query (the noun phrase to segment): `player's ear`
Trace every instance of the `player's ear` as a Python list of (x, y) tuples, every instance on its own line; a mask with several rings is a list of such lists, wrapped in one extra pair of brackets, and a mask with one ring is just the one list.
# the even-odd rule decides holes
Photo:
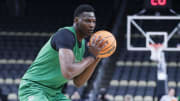
[(79, 21), (79, 17), (75, 17), (74, 20), (75, 24), (76, 23)]

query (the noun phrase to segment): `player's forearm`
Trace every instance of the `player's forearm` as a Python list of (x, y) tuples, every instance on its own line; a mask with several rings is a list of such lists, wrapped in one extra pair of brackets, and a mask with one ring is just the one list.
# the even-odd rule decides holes
[(71, 79), (82, 73), (88, 66), (94, 62), (94, 58), (92, 57), (88, 57), (84, 59), (80, 62), (76, 63), (74, 62), (67, 67), (69, 68), (67, 72), (69, 73), (67, 73), (68, 75), (68, 79)]
[(95, 69), (97, 65), (101, 59), (96, 59), (96, 61), (95, 61), (90, 65), (88, 66), (86, 70), (79, 75), (73, 79), (75, 85), (78, 87), (82, 86), (91, 76)]

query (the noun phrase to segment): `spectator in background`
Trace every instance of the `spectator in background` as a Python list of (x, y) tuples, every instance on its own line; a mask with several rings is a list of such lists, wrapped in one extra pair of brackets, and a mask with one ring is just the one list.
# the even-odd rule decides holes
[(162, 101), (178, 101), (176, 97), (175, 96), (175, 89), (173, 88), (169, 88), (168, 93), (168, 95), (161, 96), (163, 97), (159, 100)]
[(133, 97), (131, 95), (127, 95), (124, 97), (124, 101), (133, 101)]

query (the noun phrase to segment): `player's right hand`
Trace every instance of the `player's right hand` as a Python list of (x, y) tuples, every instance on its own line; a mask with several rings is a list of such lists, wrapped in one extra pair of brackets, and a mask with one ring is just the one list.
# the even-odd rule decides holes
[(95, 56), (97, 57), (99, 53), (107, 44), (107, 42), (104, 42), (104, 38), (101, 38), (101, 36), (98, 36), (97, 39), (95, 34), (93, 37), (92, 35), (92, 39), (91, 44), (89, 41), (87, 45), (89, 47), (89, 51)]

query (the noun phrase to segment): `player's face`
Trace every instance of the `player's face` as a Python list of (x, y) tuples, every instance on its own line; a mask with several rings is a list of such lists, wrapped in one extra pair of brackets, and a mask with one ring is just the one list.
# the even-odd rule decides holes
[(96, 18), (94, 12), (83, 12), (80, 16), (79, 18), (78, 16), (78, 21), (77, 25), (79, 30), (83, 37), (87, 37), (91, 35), (94, 31), (96, 24)]

